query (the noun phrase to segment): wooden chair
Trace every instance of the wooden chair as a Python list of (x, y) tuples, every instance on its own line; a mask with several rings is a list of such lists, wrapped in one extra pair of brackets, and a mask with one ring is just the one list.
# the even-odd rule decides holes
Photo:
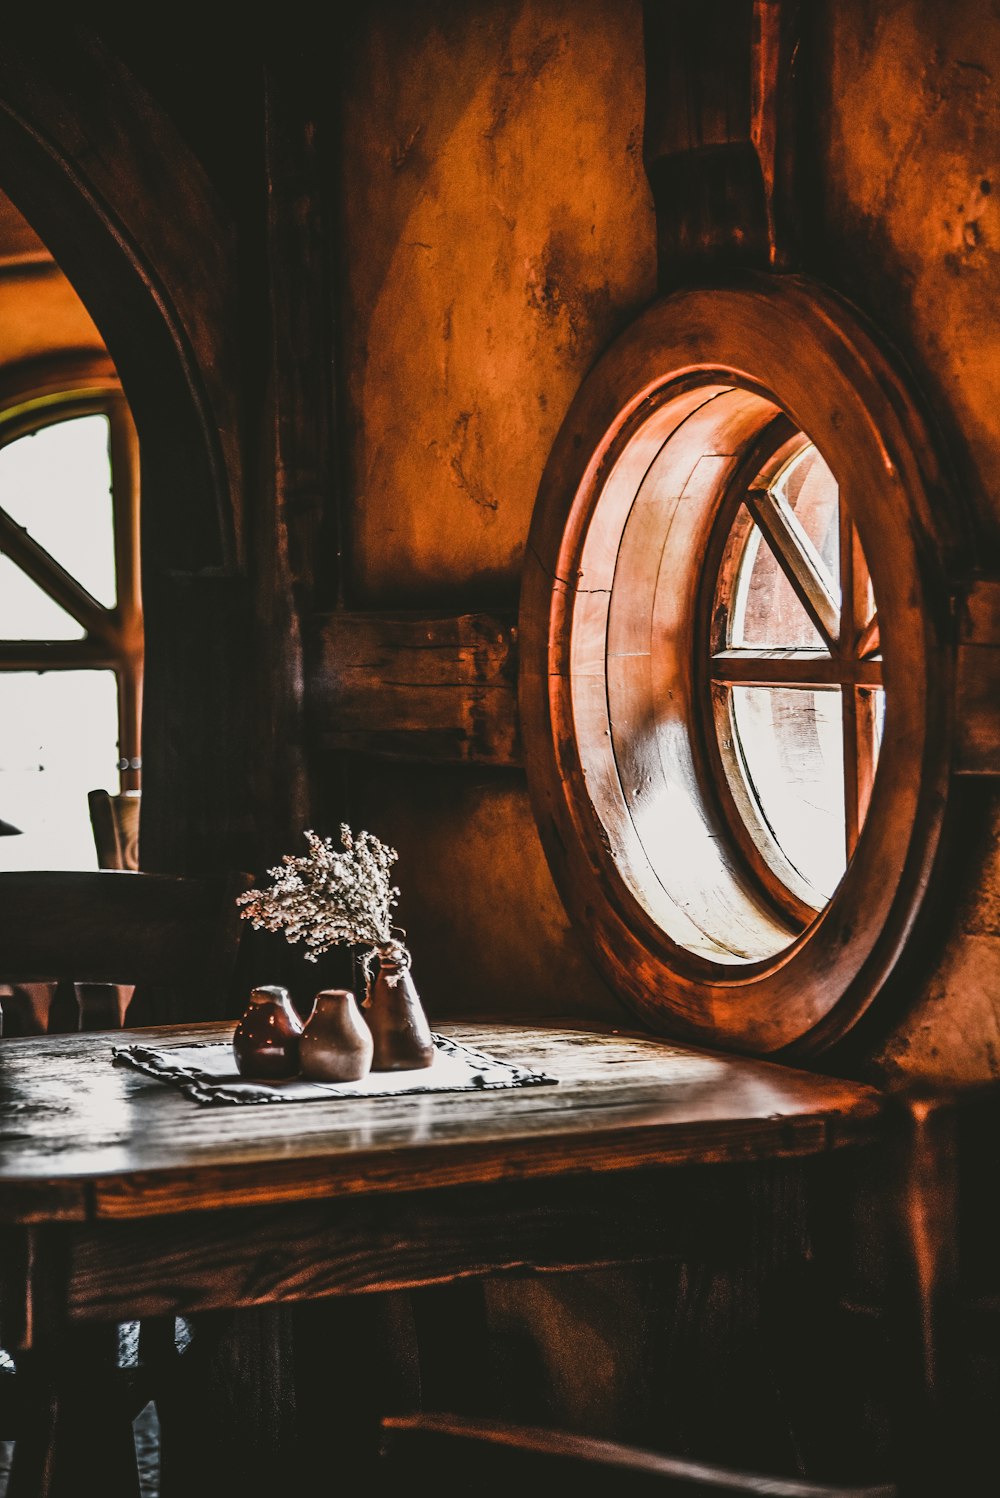
[(129, 1021), (156, 1023), (224, 1017), (231, 1009), (229, 992), (241, 933), (236, 897), (249, 883), (248, 876), (182, 877), (174, 875), (101, 870), (0, 872), (0, 978), (10, 983), (57, 982), (47, 1028), (60, 1031), (116, 1027), (125, 1019), (119, 1010), (118, 985), (136, 985), (129, 1011)]
[[(48, 1013), (48, 1030), (115, 1028), (121, 1024), (120, 994), (134, 992), (127, 1017), (153, 1023), (222, 1018), (239, 1004), (232, 990), (242, 927), (235, 899), (251, 882), (242, 874), (199, 877), (103, 870), (99, 872), (0, 872), (0, 978), (14, 983), (55, 982), (55, 995)], [(53, 1438), (51, 1395), (43, 1372), (30, 1358), (0, 1359), (0, 1439), (15, 1440), (14, 1475), (24, 1492), (49, 1492), (50, 1449), (55, 1439), (63, 1474), (82, 1464), (80, 1449), (98, 1438), (114, 1449), (115, 1493), (138, 1493), (131, 1422), (150, 1398), (158, 1379), (176, 1377), (173, 1320), (143, 1323), (138, 1365), (120, 1366), (118, 1328), (100, 1326), (74, 1339), (79, 1388), (59, 1413), (61, 1435)], [(85, 1491), (84, 1478), (70, 1475), (67, 1491)]]
[(876, 1233), (885, 1254), (885, 1282), (880, 1306), (889, 1352), (890, 1387), (886, 1392), (892, 1481), (870, 1485), (814, 1481), (743, 1471), (579, 1435), (442, 1412), (406, 1413), (382, 1419), (380, 1449), (380, 1490), (389, 1495), (425, 1477), (438, 1494), (567, 1491), (580, 1498), (599, 1493), (624, 1498), (650, 1493), (666, 1498), (755, 1495), (759, 1498), (968, 1498), (1000, 1491), (1000, 1444), (995, 1433), (1000, 1402), (1000, 1233), (994, 1201), (1000, 1169), (1000, 1084), (957, 1093), (912, 1089), (891, 1097), (882, 1160), (881, 1220)]
[(98, 866), (103, 869), (139, 870), (139, 825), (142, 793), (134, 791), (113, 795), (101, 787), (88, 792), (88, 806), (98, 859)]

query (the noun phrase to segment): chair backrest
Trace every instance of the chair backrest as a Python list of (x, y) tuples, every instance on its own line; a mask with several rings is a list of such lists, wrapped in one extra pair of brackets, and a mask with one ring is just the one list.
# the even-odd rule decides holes
[(134, 791), (113, 795), (102, 787), (88, 792), (88, 806), (99, 866), (103, 869), (139, 870), (139, 822), (142, 792)]
[(125, 871), (97, 870), (0, 872), (0, 980), (10, 983), (125, 984), (137, 986), (130, 1020), (150, 1023), (219, 1018), (229, 1012), (230, 989), (242, 930), (235, 898), (252, 882), (246, 874), (193, 877)]

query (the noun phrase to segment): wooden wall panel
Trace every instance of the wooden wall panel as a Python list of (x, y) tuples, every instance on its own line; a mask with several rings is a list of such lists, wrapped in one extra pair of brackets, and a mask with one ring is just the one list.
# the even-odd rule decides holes
[(312, 721), (323, 749), (363, 751), (383, 758), (508, 766), (520, 763), (520, 741), (517, 718), (515, 629), (511, 620), (483, 614), (425, 618), (409, 615), (356, 614), (343, 612), (325, 615), (313, 620), (315, 657), (310, 668)]

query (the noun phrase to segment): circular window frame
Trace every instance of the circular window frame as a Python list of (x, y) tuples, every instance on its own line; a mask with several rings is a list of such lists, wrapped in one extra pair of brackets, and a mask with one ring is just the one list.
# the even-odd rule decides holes
[[(582, 384), (552, 447), (532, 517), (521, 595), (519, 699), (529, 790), (546, 852), (563, 902), (612, 988), (659, 1031), (760, 1054), (816, 1055), (845, 1035), (886, 986), (913, 929), (940, 845), (948, 792), (953, 694), (952, 604), (935, 517), (952, 511), (928, 430), (901, 378), (853, 310), (829, 292), (800, 278), (749, 277), (738, 285), (680, 291), (647, 309), (606, 352)], [(606, 661), (622, 538), (646, 473), (709, 390), (747, 392), (749, 437), (767, 404), (815, 443), (846, 493), (879, 601), (887, 708), (880, 765), (865, 827), (843, 880), (826, 907), (801, 931), (783, 910), (773, 911), (778, 935), (744, 956), (700, 950), (659, 917), (645, 886), (636, 818), (648, 772), (663, 808), (677, 788), (655, 765), (623, 770), (612, 741), (624, 731), (608, 685)], [(704, 619), (702, 565), (696, 584), (688, 577), (670, 608), (687, 620), (687, 681), (698, 681), (696, 630)], [(663, 702), (680, 678), (676, 662), (649, 648), (625, 667), (648, 675), (647, 701)], [(687, 738), (714, 732), (709, 710), (687, 708)], [(691, 795), (711, 822), (711, 790), (696, 773)], [(714, 516), (747, 444), (716, 488)], [(708, 533), (707, 507), (703, 529), (693, 528), (686, 544), (694, 549)], [(678, 908), (677, 891), (667, 888), (669, 910)]]

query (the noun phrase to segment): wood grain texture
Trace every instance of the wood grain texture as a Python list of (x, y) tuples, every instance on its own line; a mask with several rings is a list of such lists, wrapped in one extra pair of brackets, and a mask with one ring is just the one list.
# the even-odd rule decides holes
[(443, 1033), (520, 1064), (540, 1067), (559, 1078), (558, 1085), (507, 1091), (331, 1101), (296, 1106), (200, 1108), (171, 1088), (112, 1062), (112, 1048), (124, 1038), (164, 1046), (229, 1037), (232, 1026), (188, 1026), (13, 1040), (0, 1048), (0, 1221), (22, 1221), (29, 1187), (31, 1220), (39, 1220), (49, 1191), (64, 1216), (70, 1190), (84, 1190), (88, 1216), (99, 1219), (143, 1218), (193, 1210), (357, 1196), (651, 1167), (815, 1155), (875, 1137), (882, 1103), (874, 1089), (759, 1062), (680, 1047), (638, 1035), (483, 1023), (441, 1026)]
[(644, 7), (647, 87), (643, 155), (656, 206), (660, 285), (665, 289), (719, 267), (790, 268), (799, 254), (801, 201), (796, 193), (799, 146), (801, 21), (795, 0), (685, 0), (667, 6), (648, 0)]
[(313, 662), (309, 677), (310, 703), (320, 739), (325, 748), (358, 750), (384, 758), (433, 762), (515, 765), (521, 761), (516, 698), (516, 636), (511, 620), (480, 614), (425, 618), (411, 614), (337, 613), (314, 621)]
[(68, 1313), (71, 1320), (113, 1319), (129, 1315), (190, 1314), (212, 1309), (309, 1300), (338, 1295), (413, 1288), (502, 1273), (546, 1273), (663, 1260), (739, 1254), (749, 1241), (749, 1199), (735, 1166), (718, 1173), (679, 1169), (665, 1182), (660, 1171), (646, 1171), (414, 1192), (398, 1192), (356, 1200), (303, 1202), (288, 1206), (190, 1212), (143, 1221), (91, 1224), (70, 1235)]

